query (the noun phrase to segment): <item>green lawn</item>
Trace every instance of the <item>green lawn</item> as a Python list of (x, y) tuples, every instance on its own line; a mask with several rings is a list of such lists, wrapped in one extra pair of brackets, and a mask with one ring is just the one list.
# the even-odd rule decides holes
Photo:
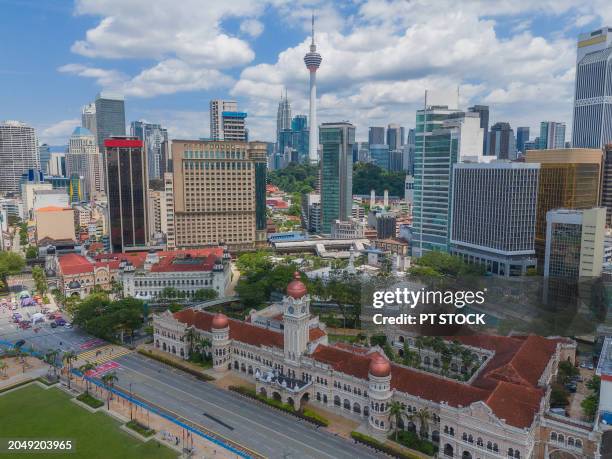
[(45, 458), (90, 459), (94, 458), (107, 459), (123, 458), (138, 459), (176, 458), (178, 454), (165, 446), (161, 446), (154, 440), (144, 443), (132, 437), (127, 433), (119, 429), (120, 423), (102, 412), (92, 413), (69, 401), (69, 396), (57, 388), (45, 390), (36, 385), (31, 385), (4, 395), (0, 396), (0, 411), (1, 415), (0, 430), (0, 438), (43, 439), (72, 440), (77, 449), (72, 453), (47, 453), (17, 454), (21, 458)]

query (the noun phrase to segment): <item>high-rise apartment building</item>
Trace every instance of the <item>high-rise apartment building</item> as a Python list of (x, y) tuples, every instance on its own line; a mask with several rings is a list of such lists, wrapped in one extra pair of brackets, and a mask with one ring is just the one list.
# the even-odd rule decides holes
[(248, 141), (248, 131), (246, 127), (247, 112), (229, 111), (222, 112), (223, 136), (224, 141), (231, 141), (244, 142)]
[(123, 96), (109, 93), (99, 93), (94, 103), (95, 109), (96, 132), (98, 148), (100, 152), (104, 152), (104, 140), (114, 136), (126, 136), (125, 104)]
[(83, 127), (76, 127), (69, 140), (69, 150), (66, 156), (66, 174), (69, 177), (75, 174), (83, 178), (83, 194), (86, 199), (91, 199), (99, 192), (104, 192), (104, 179), (102, 158), (99, 152), (95, 137), (89, 130)]
[(488, 155), (497, 157), (499, 159), (515, 160), (517, 156), (516, 151), (516, 141), (514, 136), (514, 132), (509, 123), (505, 122), (499, 122), (491, 126), (488, 139)]
[(606, 208), (607, 213), (606, 216), (606, 227), (612, 227), (612, 142), (606, 145), (604, 150), (603, 165), (601, 200), (601, 206)]
[(534, 242), (540, 164), (535, 164), (495, 161), (490, 163), (463, 163), (455, 164), (453, 170), (453, 189), (451, 234), (450, 238), (452, 254), (460, 256), (467, 262), (483, 265), (488, 272), (500, 276), (519, 276), (525, 274), (528, 268), (536, 266)]
[(385, 127), (369, 127), (368, 134), (368, 145), (378, 145), (385, 144)]
[(217, 245), (222, 242), (236, 249), (249, 248), (266, 241), (266, 157), (267, 145), (263, 142), (198, 141), (194, 140), (173, 140), (172, 147), (173, 174), (171, 187), (174, 198), (172, 206), (174, 211), (174, 234), (175, 246), (179, 248), (197, 247), (205, 245)]
[(530, 138), (530, 127), (517, 127), (516, 136), (516, 147), (517, 151), (524, 154), (526, 150), (525, 146), (526, 142), (528, 142)]
[(480, 118), (480, 126), (483, 130), (483, 155), (486, 155), (488, 150), (487, 148), (487, 144), (489, 136), (488, 134), (489, 120), (489, 106), (485, 105), (475, 105), (468, 108), (468, 112), (478, 113)]
[(595, 149), (573, 149), (541, 150), (528, 150), (525, 156), (525, 163), (541, 163), (536, 218), (535, 247), (538, 263), (538, 269), (543, 270), (546, 236), (546, 215), (548, 211), (561, 208), (572, 209), (587, 209), (599, 206), (602, 169), (602, 151)]
[(424, 251), (435, 250), (448, 251), (449, 245), (451, 199), (452, 193), (452, 167), (455, 163), (465, 161), (483, 162), (482, 147), (483, 130), (480, 126), (479, 114), (469, 112), (465, 113), (443, 106), (432, 106), (417, 111), (416, 124), (416, 140), (414, 164), (414, 197), (412, 255), (419, 257)]
[(210, 123), (210, 140), (224, 140), (223, 123), (223, 112), (238, 112), (237, 102), (218, 99), (210, 101), (209, 107)]
[(572, 146), (576, 148), (601, 148), (606, 144), (612, 141), (612, 28), (605, 27), (579, 36), (577, 46), (577, 58), (573, 117)]
[(549, 121), (542, 121), (540, 125), (540, 132), (538, 149), (560, 149), (565, 148), (565, 133), (566, 127), (565, 123)]
[(57, 177), (66, 177), (66, 153), (58, 152), (51, 152), (49, 161), (47, 167), (47, 171), (49, 175)]
[(399, 150), (404, 143), (403, 132), (402, 127), (397, 124), (389, 124), (387, 128), (386, 137), (386, 143), (391, 151), (395, 150)]
[(168, 136), (167, 129), (163, 128), (160, 124), (156, 124), (146, 123), (142, 121), (131, 121), (130, 132), (131, 136), (136, 137), (143, 141), (147, 156), (148, 174), (149, 180), (156, 179), (161, 179), (166, 171), (167, 157)]
[(566, 279), (570, 281), (599, 277), (602, 272), (605, 230), (605, 221), (606, 209), (599, 207), (580, 210), (570, 209), (556, 209), (547, 212), (546, 243), (544, 270), (545, 277)]
[(2, 121), (0, 124), (0, 193), (15, 192), (19, 191), (19, 184), (21, 176), (30, 169), (40, 169), (40, 164), (38, 152), (38, 144), (34, 128), (17, 121)]
[(87, 129), (96, 137), (96, 106), (94, 102), (84, 106), (82, 110), (81, 120), (82, 120), (81, 126)]
[(320, 142), (322, 146), (321, 165), (320, 175), (321, 179), (321, 232), (325, 234), (331, 234), (332, 223), (336, 220), (347, 221), (351, 215), (352, 205), (352, 151), (355, 140), (355, 126), (347, 122), (340, 122), (336, 123), (323, 123), (320, 128)]
[(128, 250), (141, 249), (146, 247), (149, 240), (148, 225), (147, 184), (148, 186), (146, 157), (143, 142), (135, 137), (119, 137), (115, 136), (104, 140), (105, 156), (106, 187), (108, 199), (108, 208), (110, 232), (110, 243), (112, 252), (124, 252)]

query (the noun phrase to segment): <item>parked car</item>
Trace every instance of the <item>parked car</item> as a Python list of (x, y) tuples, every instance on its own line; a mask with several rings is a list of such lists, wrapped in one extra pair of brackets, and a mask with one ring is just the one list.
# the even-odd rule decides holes
[(565, 408), (557, 407), (555, 408), (551, 408), (550, 411), (551, 413), (556, 414), (563, 416), (567, 416), (566, 410)]
[(56, 322), (51, 322), (50, 324), (51, 328), (57, 328), (57, 326), (58, 326)]
[(65, 325), (65, 327), (70, 329), (71, 328), (73, 327), (72, 323), (66, 322)]
[(60, 316), (61, 317), (56, 317), (55, 322), (57, 326), (65, 326), (67, 322)]

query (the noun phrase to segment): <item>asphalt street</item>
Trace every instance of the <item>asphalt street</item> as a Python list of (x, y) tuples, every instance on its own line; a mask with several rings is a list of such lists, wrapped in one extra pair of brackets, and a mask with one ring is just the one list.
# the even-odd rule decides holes
[(267, 407), (236, 394), (197, 380), (192, 376), (145, 357), (138, 354), (130, 354), (115, 360), (122, 366), (116, 370), (119, 379), (117, 386), (128, 392), (131, 382), (133, 393), (244, 445), (272, 459), (283, 458), (351, 459), (384, 457), (366, 448), (329, 433), (295, 417)]

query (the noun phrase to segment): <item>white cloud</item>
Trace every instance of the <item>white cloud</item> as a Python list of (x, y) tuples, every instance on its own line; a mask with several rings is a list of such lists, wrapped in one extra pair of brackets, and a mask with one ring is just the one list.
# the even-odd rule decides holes
[(50, 125), (42, 126), (37, 127), (38, 136), (41, 143), (46, 143), (50, 145), (63, 145), (67, 143), (67, 140), (75, 128), (81, 124), (81, 120), (76, 118), (74, 119), (68, 119), (60, 121)]
[(255, 38), (259, 36), (264, 31), (264, 26), (261, 21), (254, 19), (247, 19), (242, 21), (240, 25), (240, 31), (245, 34)]

